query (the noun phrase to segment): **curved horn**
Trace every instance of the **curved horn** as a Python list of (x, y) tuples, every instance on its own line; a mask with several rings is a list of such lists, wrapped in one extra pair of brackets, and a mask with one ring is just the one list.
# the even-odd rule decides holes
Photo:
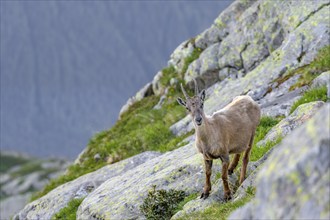
[(199, 93), (198, 88), (197, 82), (194, 77), (193, 82), (194, 80), (195, 90), (195, 94), (197, 97)]
[(180, 86), (181, 84), (181, 89), (186, 99), (189, 98), (189, 97), (184, 88), (181, 82)]

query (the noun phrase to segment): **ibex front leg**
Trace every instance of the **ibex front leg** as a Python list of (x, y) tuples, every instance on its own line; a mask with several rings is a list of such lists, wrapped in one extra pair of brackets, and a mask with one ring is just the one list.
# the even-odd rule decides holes
[(229, 159), (229, 155), (224, 155), (226, 156), (221, 156), (220, 158), (222, 162), (222, 177), (224, 192), (224, 198), (226, 201), (231, 199), (231, 194), (228, 181), (228, 173)]
[(205, 171), (206, 179), (204, 188), (200, 198), (206, 199), (209, 195), (209, 193), (211, 189), (211, 183), (210, 179), (212, 171), (212, 168), (213, 160), (204, 160), (205, 164)]

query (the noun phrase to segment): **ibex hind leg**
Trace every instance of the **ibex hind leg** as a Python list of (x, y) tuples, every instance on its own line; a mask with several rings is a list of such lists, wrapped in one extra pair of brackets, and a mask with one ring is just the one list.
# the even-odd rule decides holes
[(255, 133), (253, 131), (253, 133), (250, 140), (247, 150), (244, 152), (242, 167), (240, 177), (240, 184), (242, 184), (242, 183), (245, 179), (247, 167), (249, 160), (250, 152), (252, 148), (253, 144), (254, 137)]
[(240, 154), (235, 154), (235, 155), (232, 161), (229, 166), (228, 170), (228, 174), (230, 175), (234, 173), (233, 172), (237, 166), (240, 158)]

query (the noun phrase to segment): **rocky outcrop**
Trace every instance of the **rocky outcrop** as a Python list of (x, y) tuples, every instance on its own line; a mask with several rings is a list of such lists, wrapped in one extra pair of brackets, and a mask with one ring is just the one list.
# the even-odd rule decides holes
[(62, 208), (66, 206), (68, 202), (73, 199), (85, 197), (97, 188), (104, 182), (130, 170), (138, 165), (147, 161), (160, 155), (160, 153), (154, 152), (146, 152), (130, 158), (111, 165), (106, 166), (94, 172), (85, 175), (78, 178), (77, 179), (62, 185), (39, 199), (29, 204), (14, 217), (14, 219), (49, 219)]
[[(296, 68), (304, 65), (310, 62), (315, 56), (318, 50), (328, 44), (330, 39), (329, 32), (330, 26), (328, 21), (329, 17), (330, 4), (323, 1), (317, 1), (313, 2), (307, 1), (300, 2), (294, 1), (257, 1), (240, 16), (251, 20), (254, 14), (261, 13), (263, 7), (266, 13), (275, 13), (275, 11), (279, 13), (286, 19), (291, 18), (294, 22), (291, 23), (286, 20), (274, 22), (284, 24), (286, 34), (281, 44), (271, 51), (269, 55), (258, 61), (259, 65), (245, 73), (243, 77), (231, 78), (227, 78), (219, 83), (217, 83), (208, 88), (207, 94), (213, 94), (205, 102), (206, 113), (210, 114), (226, 105), (237, 95), (246, 94), (251, 91), (256, 92), (263, 88), (263, 90), (257, 98), (261, 99), (267, 94), (267, 90), (272, 86), (274, 80), (285, 73), (290, 68)], [(206, 63), (207, 58), (204, 57), (205, 50), (201, 55), (199, 59), (192, 63), (188, 68), (185, 79), (188, 81), (195, 77), (201, 78), (204, 74), (199, 71), (202, 67), (196, 68), (197, 63)], [(192, 125), (188, 116), (172, 126), (170, 130), (179, 135), (192, 129)], [(227, 36), (228, 41), (233, 41), (226, 47), (231, 48), (237, 48), (236, 44), (239, 44), (240, 39), (235, 39), (245, 34), (240, 35), (236, 33), (231, 37)], [(300, 5), (295, 7), (302, 9), (298, 12), (294, 12), (294, 10), (287, 11), (294, 6), (291, 4), (298, 4)], [(232, 62), (231, 53), (224, 55)], [(289, 109), (293, 102), (289, 102), (284, 108)], [(259, 33), (262, 30), (253, 28), (250, 31), (255, 29), (255, 33)], [(251, 27), (258, 26), (262, 24), (250, 24)], [(263, 21), (267, 22), (267, 19), (256, 19)], [(275, 102), (271, 106), (280, 104)], [(220, 45), (226, 44), (223, 40)], [(305, 4), (302, 8), (300, 4)]]
[(329, 136), (330, 132), (330, 104), (326, 104), (315, 116), (300, 127), (293, 131), (291, 135), (284, 139), (280, 145), (272, 154), (262, 168), (257, 177), (257, 191), (255, 199), (251, 202), (233, 213), (228, 219), (281, 219), (285, 218), (290, 219), (330, 219), (329, 201), (330, 186), (330, 147), (330, 140)]
[[(110, 179), (97, 188), (97, 189), (84, 199), (77, 212), (77, 219), (133, 219), (143, 216), (139, 208), (147, 194), (149, 190), (153, 188), (153, 185), (160, 189), (170, 189), (183, 190), (188, 193), (192, 193), (199, 192), (203, 185), (203, 164), (202, 157), (198, 155), (193, 144), (193, 139), (189, 144), (181, 148), (164, 154), (156, 158), (142, 164), (115, 178)], [(214, 165), (215, 169), (220, 166)]]

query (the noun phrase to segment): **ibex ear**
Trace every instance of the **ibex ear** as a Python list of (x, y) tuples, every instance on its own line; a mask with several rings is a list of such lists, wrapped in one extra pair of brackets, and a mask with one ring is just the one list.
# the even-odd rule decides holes
[(186, 107), (186, 102), (179, 97), (180, 98), (177, 98), (178, 103), (183, 106)]
[(204, 89), (203, 89), (200, 94), (200, 97), (203, 102), (205, 99), (206, 93)]

